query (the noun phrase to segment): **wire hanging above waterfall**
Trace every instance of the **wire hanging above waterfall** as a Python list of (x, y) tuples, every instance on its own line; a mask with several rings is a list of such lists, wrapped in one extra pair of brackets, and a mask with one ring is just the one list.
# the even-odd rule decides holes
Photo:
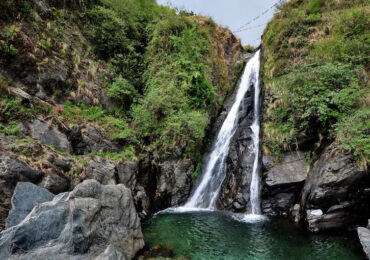
[(280, 4), (285, 2), (287, 0), (280, 0), (273, 5), (264, 11), (262, 13), (240, 27), (236, 29), (236, 30), (232, 32), (235, 33), (239, 32), (256, 28), (261, 27), (263, 25), (258, 25), (258, 27), (257, 26), (253, 27), (247, 27), (255, 21), (262, 17), (262, 16), (266, 14), (274, 8)]

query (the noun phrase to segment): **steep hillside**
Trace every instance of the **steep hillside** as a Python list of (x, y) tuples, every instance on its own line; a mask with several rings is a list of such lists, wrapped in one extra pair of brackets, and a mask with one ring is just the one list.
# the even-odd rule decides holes
[(369, 52), (370, 23), (369, 18), (370, 7), (368, 1), (356, 0), (325, 1), (319, 0), (306, 1), (302, 0), (293, 0), (282, 6), (280, 10), (269, 24), (263, 35), (264, 50), (263, 75), (268, 102), (263, 124), (265, 145), (264, 149), (265, 153), (279, 156), (283, 151), (300, 150), (310, 151), (314, 153), (333, 140), (340, 142), (347, 150), (351, 150), (357, 157), (360, 163), (365, 164), (369, 163), (370, 147), (369, 135), (370, 123)]
[[(210, 19), (181, 12), (157, 5), (155, 1), (149, 0), (54, 1), (38, 0), (30, 1), (0, 1), (0, 125), (1, 151), (5, 169), (12, 166), (5, 163), (15, 160), (28, 169), (42, 172), (42, 177), (34, 179), (18, 175), (19, 180), (36, 182), (55, 193), (71, 189), (78, 183), (87, 178), (95, 178), (104, 184), (125, 182), (136, 193), (141, 194), (139, 210), (146, 214), (151, 207), (156, 209), (180, 203), (190, 192), (192, 178), (201, 155), (204, 136), (227, 96), (233, 91), (239, 74), (244, 65), (240, 43), (229, 30), (220, 27)], [(10, 199), (17, 180), (0, 175), (2, 188), (0, 195), (0, 223), (2, 227), (10, 205)], [(119, 173), (130, 175), (119, 178)], [(159, 203), (153, 203), (158, 198)]]
[(369, 188), (370, 128), (370, 88), (369, 83), (370, 23), (370, 6), (368, 1), (356, 0), (292, 0), (279, 7), (279, 11), (268, 25), (263, 35), (263, 48), (262, 75), (264, 82), (264, 105), (262, 117), (264, 164), (263, 211), (269, 215), (293, 215), (296, 221), (303, 221), (311, 231), (317, 231), (348, 228), (352, 229), (358, 225), (365, 225), (370, 214), (367, 206), (370, 200)]

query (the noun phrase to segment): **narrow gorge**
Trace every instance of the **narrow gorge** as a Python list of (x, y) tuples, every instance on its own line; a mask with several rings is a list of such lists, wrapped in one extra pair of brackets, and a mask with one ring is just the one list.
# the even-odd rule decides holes
[[(177, 260), (302, 259), (354, 260), (370, 258), (370, 101), (369, 70), (370, 4), (362, 0), (292, 0), (248, 5), (254, 17), (240, 17), (240, 24), (248, 20), (246, 24), (233, 31), (217, 24), (218, 19), (227, 18), (231, 7), (246, 8), (245, 4), (225, 3), (214, 19), (193, 13), (191, 1), (181, 8), (168, 7), (159, 0), (16, 0), (0, 2), (0, 259), (74, 259), (117, 260), (173, 259)], [(243, 33), (263, 28), (259, 46), (241, 45), (252, 40)], [(216, 14), (216, 7), (206, 0), (199, 5)], [(268, 15), (267, 25), (255, 25), (256, 21)]]

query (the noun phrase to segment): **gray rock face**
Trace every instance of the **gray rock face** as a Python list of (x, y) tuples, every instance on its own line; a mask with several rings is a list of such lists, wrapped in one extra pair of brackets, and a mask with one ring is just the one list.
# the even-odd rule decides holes
[(191, 190), (191, 181), (192, 175), (194, 171), (194, 166), (192, 161), (188, 159), (178, 160), (166, 161), (159, 165), (160, 171), (160, 175), (159, 180), (157, 184), (156, 196), (155, 201), (157, 204), (158, 208), (163, 208), (173, 206), (178, 206), (186, 202)]
[(370, 230), (366, 228), (360, 227), (359, 226), (357, 230), (360, 241), (363, 247), (363, 249), (369, 260), (370, 258)]
[(21, 181), (26, 182), (39, 183), (45, 174), (32, 168), (25, 163), (20, 161), (15, 158), (0, 151), (0, 229), (4, 226), (6, 218), (10, 209), (11, 202), (11, 198), (17, 182)]
[(288, 152), (283, 154), (281, 162), (277, 163), (266, 173), (266, 177), (265, 181), (266, 185), (270, 187), (280, 185), (290, 184), (303, 182), (306, 178), (306, 169), (305, 156), (303, 152), (298, 151), (296, 152)]
[(69, 153), (72, 153), (72, 147), (65, 134), (64, 134), (57, 129), (53, 127), (50, 123), (42, 121), (38, 119), (36, 119), (30, 122), (25, 122), (21, 123), (20, 128), (23, 133), (33, 138), (34, 139), (39, 140), (43, 143), (48, 145), (52, 145), (60, 149)]
[(263, 161), (265, 162), (264, 169), (265, 171), (264, 176), (262, 198), (262, 207), (264, 215), (288, 215), (294, 204), (299, 201), (299, 194), (306, 178), (306, 165), (304, 152), (288, 152), (283, 154), (281, 161), (277, 163), (273, 163), (274, 160), (265, 157)]
[(119, 163), (117, 166), (117, 171), (118, 179), (119, 183), (125, 184), (128, 187), (132, 187), (136, 185), (136, 178), (138, 174), (138, 164), (135, 162), (127, 161), (126, 161)]
[(34, 207), (30, 214), (18, 225), (10, 228), (0, 233), (0, 259), (89, 259), (93, 258), (100, 259), (109, 259), (113, 255), (122, 255), (128, 259), (132, 259), (138, 251), (144, 246), (144, 242), (139, 219), (135, 209), (130, 190), (123, 185), (102, 185), (95, 180), (88, 180), (77, 186), (72, 192), (58, 195), (51, 201), (40, 204)]
[(116, 184), (116, 165), (110, 161), (98, 156), (95, 156), (88, 164), (86, 170), (86, 174), (88, 179), (94, 179), (104, 185), (112, 185)]
[(6, 228), (8, 228), (17, 225), (29, 214), (36, 204), (42, 203), (47, 201), (51, 201), (53, 199), (54, 195), (45, 189), (31, 183), (23, 182), (18, 182), (13, 194), (12, 201), (12, 208), (7, 219), (6, 224)]
[(87, 127), (86, 125), (87, 132), (83, 134), (83, 141), (86, 143), (87, 147), (87, 152), (114, 152), (119, 150), (115, 144), (114, 144), (97, 129), (95, 127), (88, 125)]
[[(302, 194), (301, 202), (302, 208), (301, 207), (303, 217), (305, 217), (311, 231), (319, 231), (332, 229), (347, 228), (359, 223), (365, 223), (370, 215), (369, 203), (370, 199), (370, 195), (367, 191), (370, 186), (370, 177), (365, 167), (359, 166), (356, 162), (351, 152), (343, 150), (341, 146), (337, 143), (333, 143), (325, 149), (320, 157), (314, 164), (308, 175)], [(311, 214), (313, 210), (321, 210), (324, 214), (313, 216)]]

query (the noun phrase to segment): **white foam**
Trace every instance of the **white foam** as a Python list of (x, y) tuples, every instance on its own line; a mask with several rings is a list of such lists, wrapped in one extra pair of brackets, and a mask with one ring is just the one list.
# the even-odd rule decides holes
[(250, 223), (255, 223), (264, 222), (269, 220), (268, 217), (264, 216), (265, 215), (251, 214), (233, 214), (232, 217), (234, 219), (241, 222)]
[(168, 208), (164, 210), (158, 212), (154, 214), (154, 215), (170, 213), (187, 213), (204, 212), (213, 212), (214, 210), (206, 208), (200, 208), (182, 207), (179, 207), (175, 208)]

